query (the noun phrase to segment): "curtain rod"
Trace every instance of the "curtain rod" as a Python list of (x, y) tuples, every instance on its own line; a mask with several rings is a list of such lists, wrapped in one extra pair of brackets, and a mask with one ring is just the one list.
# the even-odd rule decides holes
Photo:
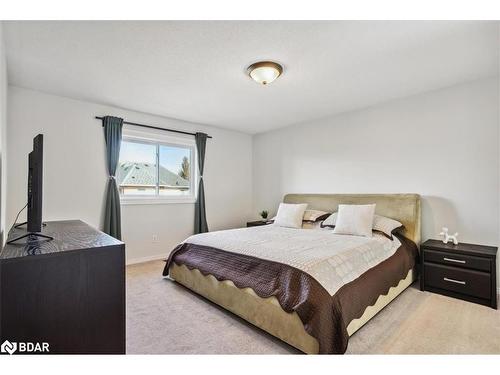
[[(159, 130), (172, 132), (189, 135), (195, 136), (196, 134), (194, 133), (171, 129), (158, 127), (149, 125), (147, 125), (125, 121), (123, 121), (123, 124), (141, 127)], [(103, 120), (103, 117), (96, 116), (95, 118), (99, 120)], [(212, 138), (212, 137), (207, 135), (207, 138)]]

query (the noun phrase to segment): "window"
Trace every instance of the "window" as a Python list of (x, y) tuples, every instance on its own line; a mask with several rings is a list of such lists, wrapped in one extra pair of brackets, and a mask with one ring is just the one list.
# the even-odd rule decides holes
[(194, 140), (156, 135), (138, 136), (138, 132), (127, 131), (123, 138), (120, 151), (120, 157), (116, 176), (122, 203), (155, 203), (178, 202), (195, 202), (195, 169), (193, 164), (195, 152)]

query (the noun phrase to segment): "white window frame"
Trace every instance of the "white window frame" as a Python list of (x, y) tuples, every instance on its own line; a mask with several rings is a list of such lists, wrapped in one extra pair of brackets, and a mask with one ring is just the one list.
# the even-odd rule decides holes
[[(191, 149), (190, 171), (191, 173), (189, 195), (176, 196), (158, 195), (120, 195), (120, 201), (121, 205), (136, 205), (159, 204), (193, 204), (196, 202), (197, 192), (198, 171), (197, 164), (197, 153), (195, 141), (192, 137), (190, 138), (179, 136), (175, 136), (159, 131), (145, 131), (123, 128), (122, 141), (127, 141), (177, 147), (183, 147)], [(157, 164), (159, 161), (159, 155), (157, 155)]]

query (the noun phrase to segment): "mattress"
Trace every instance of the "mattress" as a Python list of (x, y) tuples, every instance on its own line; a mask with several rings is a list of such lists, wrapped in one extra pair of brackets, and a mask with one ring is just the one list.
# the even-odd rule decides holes
[(272, 224), (264, 226), (218, 231), (194, 235), (188, 238), (183, 242), (195, 245), (199, 245), (218, 249), (237, 254), (254, 257), (264, 260), (282, 263), (301, 270), (314, 278), (327, 290), (330, 295), (334, 295), (341, 287), (355, 279), (368, 270), (394, 254), (401, 244), (398, 238), (389, 239), (383, 234), (374, 232), (372, 237), (333, 234), (332, 230), (326, 228), (322, 229), (299, 229), (282, 227)]

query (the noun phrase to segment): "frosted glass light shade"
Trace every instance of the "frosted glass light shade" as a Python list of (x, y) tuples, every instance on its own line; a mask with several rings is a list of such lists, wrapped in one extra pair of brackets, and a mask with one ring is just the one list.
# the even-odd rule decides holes
[(253, 64), (248, 67), (247, 71), (250, 77), (256, 82), (260, 84), (266, 85), (272, 82), (278, 78), (281, 74), (283, 70), (282, 66), (274, 62), (268, 61), (264, 61), (262, 62), (258, 62)]

